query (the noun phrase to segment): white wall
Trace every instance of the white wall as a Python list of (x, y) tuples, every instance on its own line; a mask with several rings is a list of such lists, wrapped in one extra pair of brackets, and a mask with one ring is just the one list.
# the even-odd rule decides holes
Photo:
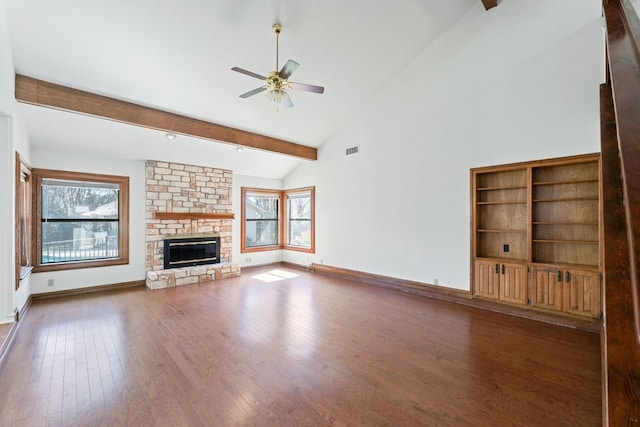
[[(125, 265), (53, 272), (33, 273), (31, 279), (31, 287), (34, 294), (140, 280), (145, 280), (145, 165), (144, 161), (134, 161), (91, 156), (91, 157), (34, 148), (32, 152), (32, 167), (71, 171), (128, 176), (130, 180), (129, 247), (130, 263)], [(48, 286), (48, 279), (54, 279), (54, 287)]]
[(242, 266), (240, 267), (255, 266), (282, 261), (284, 251), (279, 250), (247, 253), (241, 253), (241, 208), (242, 204), (241, 193), (241, 188), (244, 187), (279, 190), (283, 189), (281, 180), (233, 174), (233, 190), (232, 199), (233, 209), (235, 216), (233, 223), (233, 262)]
[[(504, 0), (495, 8), (485, 12), (481, 2), (386, 86), (372, 88), (372, 97), (359, 116), (321, 147), (317, 162), (303, 164), (284, 180), (287, 188), (316, 184), (316, 253), (312, 258), (313, 262), (428, 283), (437, 278), (442, 286), (470, 290), (470, 198), (469, 169), (474, 167), (555, 157), (599, 151), (599, 85), (604, 79), (603, 37), (600, 0)], [(302, 254), (284, 252), (284, 260), (303, 263)], [(345, 156), (345, 148), (359, 144), (360, 154)]]
[(14, 97), (15, 73), (12, 51), (9, 40), (4, 4), (0, 0), (0, 175), (0, 314), (0, 323), (14, 321), (14, 309), (22, 309), (26, 302), (30, 293), (30, 278), (25, 279), (17, 291), (15, 289), (15, 183), (15, 151), (19, 152), (28, 163), (31, 155), (27, 131), (18, 111), (17, 104)]

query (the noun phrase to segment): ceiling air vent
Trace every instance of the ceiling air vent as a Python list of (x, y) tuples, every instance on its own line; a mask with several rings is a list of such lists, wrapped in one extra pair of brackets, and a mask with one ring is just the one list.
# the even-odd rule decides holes
[(348, 155), (357, 154), (359, 151), (359, 146), (356, 146), (352, 147), (346, 148), (346, 155)]

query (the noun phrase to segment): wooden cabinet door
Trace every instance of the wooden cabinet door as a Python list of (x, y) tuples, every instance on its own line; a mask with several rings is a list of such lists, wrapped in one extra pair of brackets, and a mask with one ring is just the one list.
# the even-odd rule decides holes
[(549, 267), (534, 267), (532, 271), (529, 298), (531, 306), (554, 310), (561, 312), (563, 309), (563, 291), (564, 271)]
[(600, 274), (596, 272), (591, 272), (576, 270), (564, 270), (565, 277), (564, 292), (564, 312), (596, 318), (600, 317), (602, 310), (602, 299)]
[(488, 298), (497, 299), (499, 294), (499, 270), (500, 266), (499, 263), (490, 261), (483, 261), (477, 260), (475, 266), (475, 278), (474, 291), (476, 295)]
[(501, 266), (500, 283), (500, 292), (499, 299), (507, 302), (525, 305), (527, 300), (527, 266), (520, 264), (503, 263)]

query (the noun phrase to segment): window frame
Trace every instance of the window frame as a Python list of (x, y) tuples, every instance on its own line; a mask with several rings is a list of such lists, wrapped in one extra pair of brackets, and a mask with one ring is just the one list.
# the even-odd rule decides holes
[[(30, 274), (33, 269), (32, 246), (32, 240), (31, 235), (33, 227), (33, 196), (32, 183), (33, 179), (32, 170), (29, 164), (24, 160), (17, 150), (15, 153), (15, 290), (19, 289), (22, 280), (26, 279)], [(28, 271), (22, 279), (22, 269), (23, 265)], [(24, 219), (24, 226), (21, 224)], [(25, 178), (23, 182), (23, 174)]]
[[(35, 245), (32, 245), (32, 256), (34, 267), (33, 272), (46, 272), (99, 267), (129, 264), (129, 177), (123, 176), (43, 169), (32, 168), (33, 186), (33, 235), (35, 239)], [(118, 203), (119, 209), (118, 232), (119, 258), (92, 260), (66, 261), (65, 262), (41, 264), (42, 252), (42, 179), (65, 180), (115, 184), (119, 185), (119, 198)]]
[[(274, 190), (246, 187), (241, 187), (241, 253), (259, 252), (266, 251), (277, 250), (281, 248), (282, 235), (283, 237), (281, 220), (282, 212), (282, 192), (279, 190)], [(246, 205), (247, 207), (246, 200), (249, 194), (263, 194), (271, 197), (275, 196), (278, 201), (278, 214), (276, 219), (277, 225), (277, 242), (275, 245), (259, 246), (247, 246), (246, 241), (247, 224)]]
[[(283, 217), (284, 217), (283, 223), (285, 242), (282, 248), (289, 250), (310, 253), (315, 253), (315, 189), (314, 185), (309, 187), (305, 187), (283, 191), (284, 207)], [(310, 243), (309, 247), (294, 245), (291, 244), (290, 239), (290, 223), (291, 221), (289, 209), (289, 200), (293, 197), (290, 197), (308, 193), (309, 195), (311, 205), (310, 212), (311, 210), (310, 225)]]
[[(287, 190), (280, 190), (246, 187), (241, 187), (241, 222), (240, 226), (241, 230), (241, 253), (246, 253), (279, 250), (287, 250), (310, 253), (315, 253), (315, 186), (311, 186)], [(266, 246), (251, 247), (246, 245), (247, 218), (246, 211), (246, 199), (248, 194), (256, 194), (265, 194), (271, 196), (277, 196), (279, 205), (278, 214), (278, 244)], [(309, 191), (311, 200), (311, 243), (310, 247), (303, 247), (289, 244), (289, 220), (288, 203), (289, 195), (296, 195)]]

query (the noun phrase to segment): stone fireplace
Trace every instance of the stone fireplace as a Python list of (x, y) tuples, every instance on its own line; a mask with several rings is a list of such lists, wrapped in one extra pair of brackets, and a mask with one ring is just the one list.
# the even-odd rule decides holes
[[(146, 284), (151, 289), (156, 289), (209, 281), (222, 278), (239, 276), (240, 266), (232, 263), (232, 174), (230, 170), (157, 161), (146, 161)], [(201, 265), (177, 264), (165, 265), (165, 246), (167, 242), (182, 238), (210, 240), (215, 237), (216, 241), (216, 263)], [(203, 253), (212, 250), (202, 247), (190, 249)]]

